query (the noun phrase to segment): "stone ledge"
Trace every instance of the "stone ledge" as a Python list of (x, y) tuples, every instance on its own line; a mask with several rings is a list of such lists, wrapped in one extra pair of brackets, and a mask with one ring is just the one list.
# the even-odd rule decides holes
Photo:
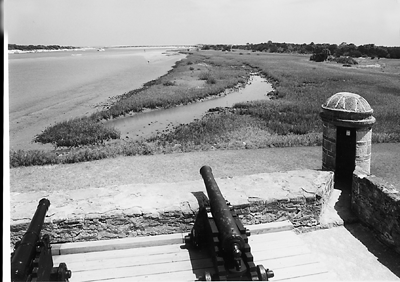
[[(163, 234), (186, 232), (190, 230), (201, 202), (206, 193), (202, 178), (197, 181), (191, 181), (175, 183), (143, 184), (136, 184), (65, 191), (48, 192), (42, 191), (20, 194), (11, 192), (11, 242), (14, 243), (21, 238), (26, 230), (40, 199), (45, 197), (49, 199), (51, 204), (46, 216), (43, 233), (50, 234), (53, 243), (73, 242)], [(228, 178), (215, 178), (223, 195), (235, 208), (244, 224), (254, 224), (290, 220), (296, 226), (303, 226), (316, 225), (322, 208), (333, 187), (333, 173), (325, 171), (305, 170), (260, 174)]]

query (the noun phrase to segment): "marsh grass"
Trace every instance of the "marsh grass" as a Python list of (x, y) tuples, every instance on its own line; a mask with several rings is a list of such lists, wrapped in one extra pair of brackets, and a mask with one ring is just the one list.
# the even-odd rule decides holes
[(58, 123), (53, 126), (48, 127), (34, 138), (34, 142), (46, 143), (50, 143), (57, 147), (76, 147), (88, 145), (96, 145), (101, 144), (108, 140), (120, 138), (120, 132), (112, 128), (103, 125), (88, 117), (82, 117), (73, 119)]
[(74, 148), (65, 152), (34, 150), (26, 151), (24, 150), (10, 151), (10, 166), (13, 167), (39, 165), (64, 164), (98, 160), (108, 158), (124, 155), (124, 156), (145, 155), (152, 154), (155, 152), (155, 148), (145, 142), (131, 142), (129, 143), (118, 143), (113, 145), (107, 144), (95, 147), (92, 146), (80, 148)]
[[(342, 68), (336, 64), (310, 62), (307, 57), (299, 55), (286, 55), (264, 54), (258, 57), (247, 54), (236, 58), (244, 64), (255, 68), (271, 81), (275, 89), (272, 100), (266, 101), (257, 101), (235, 104), (229, 114), (209, 115), (198, 121), (179, 127), (168, 135), (161, 138), (163, 146), (168, 143), (180, 144), (183, 151), (196, 147), (201, 148), (262, 148), (270, 146), (300, 146), (321, 145), (322, 135), (322, 123), (319, 115), (322, 105), (328, 97), (338, 92), (353, 92), (361, 95), (368, 100), (374, 110), (374, 115), (377, 121), (373, 128), (372, 142), (400, 142), (400, 81), (395, 73), (385, 73), (378, 71), (366, 71), (358, 69)], [(223, 61), (223, 57), (232, 58), (231, 54), (220, 53), (211, 51), (218, 61)]]
[(167, 148), (172, 144), (179, 144), (180, 151), (185, 152), (209, 149), (244, 149), (273, 147), (306, 146), (321, 145), (322, 139), (322, 133), (316, 132), (309, 132), (302, 134), (296, 134), (292, 132), (286, 132), (283, 134), (276, 133), (268, 121), (264, 120), (252, 115), (245, 114), (235, 111), (227, 111), (220, 113), (210, 113), (206, 115), (200, 120), (187, 124), (183, 124), (175, 128), (173, 132), (148, 140), (150, 141), (157, 142), (160, 147)]
[[(276, 101), (271, 101), (271, 105), (262, 102), (247, 106), (246, 111), (265, 119), (270, 119), (282, 124), (282, 129), (275, 129), (281, 132), (290, 131), (292, 126), (298, 133), (315, 132), (321, 130), (321, 122), (319, 116), (322, 104), (332, 95), (339, 92), (351, 92), (359, 94), (365, 98), (374, 110), (373, 114), (377, 121), (373, 128), (373, 135), (387, 136), (386, 142), (400, 142), (400, 81), (398, 77), (400, 64), (400, 60), (381, 60), (380, 64), (389, 66), (395, 71), (386, 73), (385, 68), (369, 70), (354, 68), (344, 68), (335, 63), (318, 63), (309, 61), (306, 56), (298, 55), (281, 55), (265, 54), (256, 58), (251, 56), (243, 57), (245, 62), (257, 68), (268, 77), (273, 78), (275, 90), (284, 97)], [(243, 104), (234, 106), (244, 108)], [(263, 55), (266, 59), (260, 59)]]

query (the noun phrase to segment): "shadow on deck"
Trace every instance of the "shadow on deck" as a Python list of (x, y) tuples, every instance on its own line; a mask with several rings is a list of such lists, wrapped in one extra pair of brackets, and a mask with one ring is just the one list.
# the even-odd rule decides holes
[[(334, 207), (337, 213), (342, 219), (344, 223), (344, 227), (367, 248), (370, 253), (374, 255), (381, 264), (385, 266), (397, 276), (400, 278), (400, 255), (392, 249), (381, 242), (371, 229), (359, 222), (357, 218), (351, 210), (351, 178), (340, 179), (340, 177), (336, 177), (334, 190), (335, 189), (342, 191)], [(372, 268), (371, 271), (375, 271)]]

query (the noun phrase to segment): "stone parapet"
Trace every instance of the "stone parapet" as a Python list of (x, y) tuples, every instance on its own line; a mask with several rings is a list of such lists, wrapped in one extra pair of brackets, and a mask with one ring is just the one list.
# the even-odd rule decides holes
[[(206, 192), (203, 180), (174, 183), (137, 184), (52, 192), (45, 191), (21, 193), (11, 193), (11, 242), (14, 243), (22, 237), (36, 209), (39, 200), (45, 197), (49, 199), (51, 204), (46, 216), (42, 233), (51, 235), (52, 243), (74, 242), (150, 235), (167, 234), (179, 232), (188, 232), (191, 228), (200, 205), (204, 202)], [(307, 170), (273, 173), (268, 173), (220, 179), (215, 179), (223, 195), (236, 209), (244, 224), (252, 224), (265, 223), (286, 220), (291, 220), (296, 227), (318, 225), (318, 220), (322, 209), (334, 186), (332, 172)]]
[(362, 222), (374, 230), (382, 242), (390, 246), (400, 254), (400, 192), (392, 185), (386, 182), (382, 179), (374, 176), (367, 176), (364, 172), (357, 168), (356, 169), (353, 175), (352, 188), (352, 200), (351, 205), (352, 209), (360, 220)]

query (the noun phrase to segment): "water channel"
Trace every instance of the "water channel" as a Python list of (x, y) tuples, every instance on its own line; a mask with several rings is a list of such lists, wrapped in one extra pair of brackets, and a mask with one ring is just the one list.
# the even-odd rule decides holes
[(167, 109), (161, 109), (135, 114), (132, 116), (114, 119), (106, 122), (106, 124), (114, 127), (121, 132), (121, 139), (125, 139), (137, 140), (150, 137), (156, 134), (166, 132), (170, 130), (174, 127), (180, 124), (186, 124), (200, 118), (210, 109), (217, 107), (230, 107), (237, 103), (242, 102), (268, 99), (267, 94), (273, 90), (272, 85), (259, 75), (252, 75), (249, 80), (246, 86), (235, 90), (227, 90), (227, 94), (221, 97), (206, 100), (199, 102)]

